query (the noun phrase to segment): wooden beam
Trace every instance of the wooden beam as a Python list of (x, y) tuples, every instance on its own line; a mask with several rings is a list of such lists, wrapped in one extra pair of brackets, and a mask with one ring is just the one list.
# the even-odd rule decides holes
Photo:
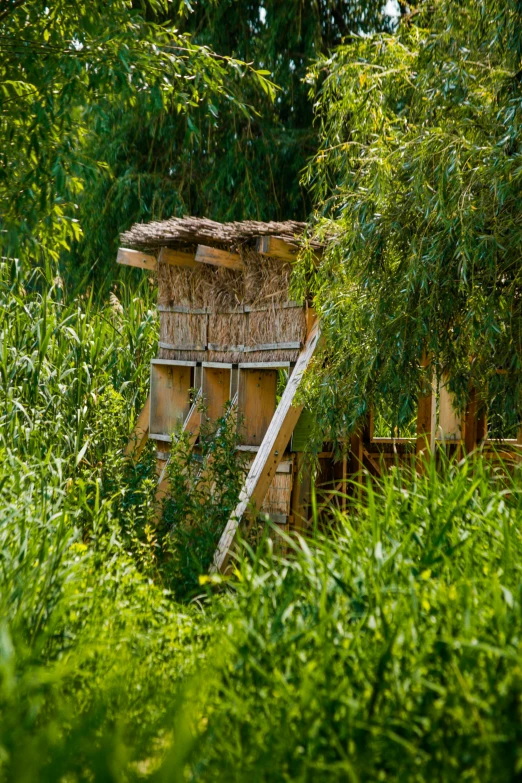
[[(269, 256), (287, 262), (291, 262), (296, 260), (298, 254), (302, 248), (299, 244), (291, 242), (280, 237), (272, 236), (261, 236), (256, 241), (256, 251), (262, 255)], [(314, 259), (318, 261), (322, 253), (322, 248), (317, 247), (313, 249)]]
[(198, 267), (198, 264), (195, 259), (195, 254), (190, 252), (185, 252), (166, 247), (162, 247), (158, 259), (158, 263), (165, 263), (169, 265), (181, 267), (194, 268)]
[(477, 390), (473, 387), (471, 390), (463, 424), (463, 437), (466, 453), (469, 454), (474, 451), (478, 444), (486, 438), (487, 432), (487, 421), (485, 408), (478, 397)]
[(283, 261), (295, 261), (299, 248), (295, 245), (288, 242), (280, 238), (272, 236), (261, 236), (256, 241), (256, 250), (259, 254), (273, 257)]
[(238, 504), (227, 524), (218, 545), (211, 570), (220, 571), (226, 567), (229, 551), (242, 518), (251, 509), (255, 512), (262, 504), (265, 496), (288, 444), (293, 430), (304, 406), (295, 404), (295, 397), (303, 375), (308, 366), (320, 339), (320, 328), (318, 322), (309, 336), (297, 362), (256, 456), (252, 464), (239, 498)]
[[(417, 424), (416, 453), (421, 457), (432, 452), (435, 444), (436, 418), (436, 397), (432, 382), (426, 380), (423, 392), (419, 395), (418, 404)], [(431, 362), (429, 356), (424, 356), (420, 365), (424, 368), (428, 368)]]
[(136, 462), (148, 438), (149, 428), (150, 406), (150, 393), (139, 415), (130, 438), (123, 452), (126, 457), (130, 456)]
[(145, 269), (149, 271), (156, 271), (157, 267), (157, 261), (154, 256), (135, 250), (123, 248), (119, 248), (116, 260), (118, 264), (130, 266)]
[(239, 271), (243, 270), (243, 264), (239, 254), (208, 246), (202, 245), (198, 245), (195, 257), (196, 262), (203, 263)]

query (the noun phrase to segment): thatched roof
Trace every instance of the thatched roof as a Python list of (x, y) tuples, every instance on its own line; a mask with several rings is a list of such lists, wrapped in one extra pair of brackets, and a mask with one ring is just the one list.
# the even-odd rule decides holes
[(257, 237), (270, 235), (278, 237), (299, 246), (299, 238), (305, 233), (306, 223), (295, 221), (270, 222), (248, 221), (221, 223), (204, 218), (191, 217), (177, 218), (173, 217), (167, 220), (147, 223), (138, 223), (120, 236), (121, 246), (145, 251), (163, 246), (177, 246), (181, 244), (198, 244), (225, 245), (235, 247), (249, 243)]

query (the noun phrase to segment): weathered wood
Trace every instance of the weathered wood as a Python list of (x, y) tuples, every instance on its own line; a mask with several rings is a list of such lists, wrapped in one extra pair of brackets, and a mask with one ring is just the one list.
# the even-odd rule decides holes
[(185, 252), (166, 247), (162, 247), (158, 259), (158, 263), (165, 263), (174, 266), (190, 268), (196, 268), (198, 265), (195, 259), (195, 253)]
[(203, 398), (205, 402), (207, 419), (214, 422), (224, 414), (226, 404), (231, 398), (231, 370), (224, 365), (220, 366), (207, 366), (210, 364), (205, 362), (203, 374)]
[(244, 345), (229, 345), (209, 343), (208, 345), (208, 349), (215, 352), (221, 352), (225, 353), (230, 352), (239, 353), (244, 352), (245, 348)]
[(288, 517), (287, 515), (275, 512), (262, 512), (262, 517), (267, 518), (274, 524), (279, 525), (288, 525)]
[[(418, 400), (417, 425), (416, 452), (419, 457), (425, 456), (433, 451), (435, 443), (436, 423), (436, 397), (432, 382), (425, 380), (425, 387)], [(430, 357), (424, 356), (420, 365), (424, 368), (428, 368), (431, 363)]]
[(295, 261), (299, 248), (296, 246), (280, 238), (272, 236), (261, 236), (256, 241), (256, 251), (261, 254), (273, 257), (283, 261)]
[(308, 336), (314, 327), (317, 320), (317, 314), (315, 308), (308, 302), (306, 302), (305, 311), (306, 335)]
[[(275, 305), (239, 305), (229, 309), (220, 309), (216, 311), (219, 315), (235, 315), (243, 313), (260, 312), (272, 312)], [(157, 305), (158, 312), (166, 312), (194, 314), (208, 314), (215, 311), (210, 307), (195, 308), (185, 305)], [(301, 303), (293, 301), (289, 301), (277, 305), (278, 308), (287, 309), (303, 309), (304, 305)], [(195, 261), (196, 266), (199, 265)]]
[[(189, 447), (192, 448), (199, 436), (201, 423), (201, 418), (199, 406), (201, 399), (201, 387), (197, 393), (183, 424), (181, 431), (189, 434)], [(158, 472), (159, 473), (155, 496), (156, 506), (156, 521), (159, 521), (161, 510), (161, 504), (163, 500), (169, 493), (168, 466), (170, 462), (171, 454), (169, 454), (165, 464)]]
[(189, 367), (194, 368), (197, 366), (197, 362), (193, 361), (178, 360), (162, 359), (153, 359), (151, 363), (152, 365), (167, 366), (174, 366)]
[[(265, 312), (272, 311), (274, 306), (272, 305), (243, 305), (243, 312)], [(304, 306), (302, 302), (288, 301), (277, 305), (278, 308), (289, 309), (302, 309)]]
[(259, 446), (262, 442), (276, 408), (277, 370), (267, 369), (241, 369), (239, 376), (239, 401), (238, 412), (240, 420), (243, 419), (242, 424), (241, 440), (244, 445)]
[(228, 369), (231, 369), (233, 366), (233, 364), (228, 362), (202, 361), (202, 367), (205, 368)]
[(260, 351), (285, 350), (297, 350), (302, 348), (302, 343), (297, 341), (290, 342), (283, 342), (262, 344), (258, 344), (251, 346), (244, 346), (244, 352), (246, 353)]
[[(195, 344), (190, 344), (178, 345), (165, 342), (159, 340), (158, 345), (159, 347), (167, 350), (182, 351), (207, 351), (207, 345)], [(182, 361), (179, 363), (186, 365), (187, 363), (186, 361)]]
[(154, 362), (151, 365), (151, 381), (150, 434), (170, 435), (181, 426), (190, 407), (189, 393), (192, 383), (192, 368), (188, 366), (158, 364)]
[(469, 395), (469, 399), (464, 418), (462, 429), (462, 435), (466, 452), (469, 454), (475, 450), (478, 444), (482, 442), (486, 437), (487, 433), (487, 421), (485, 408), (478, 396), (476, 388), (472, 388)]
[(297, 531), (305, 529), (307, 525), (308, 517), (308, 511), (310, 498), (311, 474), (310, 463), (307, 459), (305, 454), (297, 452), (294, 467), (294, 474), (291, 497), (291, 514), (294, 526)]
[(241, 493), (237, 507), (229, 520), (221, 537), (214, 557), (212, 571), (224, 570), (232, 543), (241, 520), (249, 508), (256, 510), (261, 507), (264, 498), (290, 439), (294, 427), (304, 406), (295, 404), (295, 397), (303, 375), (309, 364), (320, 339), (320, 328), (318, 322), (310, 335), (299, 357), (258, 452), (253, 462)]
[(119, 248), (116, 261), (118, 264), (125, 265), (148, 270), (149, 271), (156, 271), (157, 267), (157, 261), (154, 256), (135, 250), (124, 248)]
[(158, 312), (163, 313), (173, 313), (196, 314), (207, 314), (210, 312), (210, 308), (206, 307), (200, 308), (193, 308), (188, 306), (182, 305), (176, 305), (170, 306), (162, 305), (158, 305), (157, 308)]
[(373, 458), (367, 449), (363, 445), (363, 455), (368, 461), (378, 477), (382, 476), (380, 467)]
[(243, 362), (238, 365), (239, 369), (277, 369), (282, 368), (289, 369), (291, 363), (288, 361), (274, 361), (272, 362)]
[(123, 452), (125, 456), (131, 456), (133, 460), (137, 460), (148, 438), (150, 410), (150, 393), (144, 406), (137, 419), (130, 438)]
[(169, 443), (173, 442), (172, 441), (172, 437), (169, 435), (158, 433), (149, 433), (148, 437), (152, 440), (157, 441)]
[(198, 245), (195, 257), (196, 262), (203, 263), (239, 271), (243, 270), (243, 264), (239, 254), (204, 245)]

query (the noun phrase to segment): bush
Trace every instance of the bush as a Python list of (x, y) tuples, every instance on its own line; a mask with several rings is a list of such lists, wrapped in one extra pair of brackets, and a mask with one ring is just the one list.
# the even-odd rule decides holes
[(165, 557), (163, 572), (171, 588), (179, 598), (187, 598), (199, 590), (199, 577), (208, 571), (221, 534), (236, 506), (245, 476), (245, 462), (237, 451), (239, 441), (238, 429), (230, 420), (236, 409), (229, 403), (222, 416), (214, 423), (207, 420), (205, 407), (201, 405), (202, 424), (198, 454), (191, 447), (189, 433), (182, 433), (173, 445), (168, 470), (170, 493), (164, 502), (162, 518), (159, 530), (162, 550)]

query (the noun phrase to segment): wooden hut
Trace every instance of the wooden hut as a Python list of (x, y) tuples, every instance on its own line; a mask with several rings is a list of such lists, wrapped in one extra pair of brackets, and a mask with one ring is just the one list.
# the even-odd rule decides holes
[[(156, 271), (158, 283), (158, 305), (160, 328), (158, 357), (152, 361), (149, 404), (138, 425), (137, 434), (156, 440), (161, 485), (165, 474), (161, 468), (168, 459), (169, 445), (176, 430), (189, 428), (196, 441), (199, 425), (198, 414), (189, 391), (197, 389), (210, 419), (221, 417), (229, 400), (235, 401), (241, 426), (239, 448), (251, 457), (251, 466), (237, 512), (227, 528), (216, 556), (216, 567), (222, 567), (238, 523), (247, 508), (254, 506), (284, 528), (298, 527), (307, 517), (307, 489), (300, 470), (302, 460), (292, 447), (292, 435), (302, 409), (294, 404), (296, 388), (319, 340), (319, 327), (306, 302), (293, 301), (289, 289), (291, 272), (306, 226), (294, 221), (264, 223), (249, 221), (222, 224), (205, 219), (189, 217), (136, 225), (122, 235), (117, 262)], [(287, 381), (278, 407), (276, 398), (282, 372)]]
[[(256, 508), (287, 529), (300, 529), (308, 520), (309, 472), (303, 471), (306, 417), (295, 401), (296, 389), (320, 339), (320, 327), (307, 303), (292, 300), (289, 286), (293, 262), (303, 241), (306, 225), (295, 221), (262, 223), (254, 221), (219, 223), (206, 219), (187, 217), (136, 225), (122, 235), (117, 262), (157, 272), (160, 331), (158, 357), (152, 361), (149, 401), (139, 419), (129, 450), (139, 451), (146, 437), (156, 440), (160, 491), (165, 487), (165, 467), (173, 434), (183, 428), (190, 431), (195, 445), (200, 427), (198, 408), (189, 393), (196, 388), (198, 399), (203, 399), (209, 419), (220, 417), (228, 400), (235, 401), (242, 426), (240, 448), (251, 457), (250, 469), (235, 512), (228, 522), (215, 556), (214, 567), (223, 568), (239, 522)], [(371, 413), (347, 442), (344, 457), (336, 463), (327, 444), (318, 457), (320, 479), (334, 490), (345, 490), (348, 477), (361, 478), (363, 470), (377, 477), (386, 466), (433, 449), (437, 437), (451, 449), (472, 451), (480, 441), (487, 443), (487, 422), (474, 393), (464, 417), (457, 416), (444, 382), (439, 389), (429, 386), (418, 402), (416, 437), (402, 438), (375, 437)], [(517, 440), (502, 441), (503, 457), (516, 455)], [(277, 403), (278, 377), (285, 372), (287, 383)], [(312, 245), (312, 251), (320, 255), (321, 247)]]

